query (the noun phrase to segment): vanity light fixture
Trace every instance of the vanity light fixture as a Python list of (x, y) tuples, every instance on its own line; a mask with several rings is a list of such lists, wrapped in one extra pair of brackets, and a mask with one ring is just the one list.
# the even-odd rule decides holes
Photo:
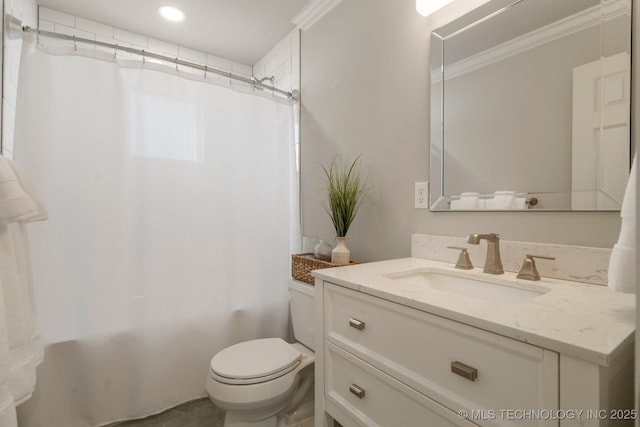
[(425, 17), (435, 12), (453, 1), (454, 0), (416, 0), (416, 11), (421, 15)]
[(162, 17), (170, 21), (177, 22), (184, 20), (185, 16), (183, 12), (175, 7), (169, 6), (163, 6), (159, 8), (159, 12)]

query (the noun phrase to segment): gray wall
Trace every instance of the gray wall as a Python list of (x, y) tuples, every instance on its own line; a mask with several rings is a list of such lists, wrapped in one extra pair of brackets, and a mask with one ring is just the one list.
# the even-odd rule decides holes
[(410, 256), (410, 234), (415, 233), (462, 236), (472, 232), (497, 232), (508, 240), (604, 247), (611, 247), (616, 242), (620, 224), (619, 214), (610, 212), (499, 212), (495, 213), (435, 212), (414, 209), (413, 191), (414, 182), (428, 180), (429, 90), (428, 86), (429, 36), (431, 31), (480, 4), (486, 0), (457, 0), (434, 15), (424, 18), (415, 12), (415, 0), (345, 0), (301, 36), (301, 160), (302, 218), (304, 234), (333, 238), (335, 233), (321, 203), (325, 198), (324, 182), (320, 164), (326, 164), (337, 154), (352, 159), (360, 153), (364, 163), (369, 165), (370, 200), (363, 206), (347, 236), (353, 259), (368, 261)]

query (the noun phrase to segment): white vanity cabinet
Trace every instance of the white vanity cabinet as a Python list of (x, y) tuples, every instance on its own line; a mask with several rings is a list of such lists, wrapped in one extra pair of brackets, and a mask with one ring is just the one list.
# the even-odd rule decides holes
[(622, 408), (614, 405), (626, 400), (619, 394), (630, 393), (627, 400), (632, 401), (633, 390), (625, 385), (627, 375), (630, 388), (633, 374), (630, 350), (620, 357), (616, 366), (604, 367), (563, 355), (559, 352), (513, 339), (383, 298), (362, 292), (362, 288), (341, 286), (322, 278), (316, 278), (316, 377), (316, 427), (332, 427), (334, 419), (344, 426), (420, 427), (463, 426), (586, 426), (633, 425), (631, 421), (610, 424), (609, 416), (582, 413), (580, 417), (571, 411)]

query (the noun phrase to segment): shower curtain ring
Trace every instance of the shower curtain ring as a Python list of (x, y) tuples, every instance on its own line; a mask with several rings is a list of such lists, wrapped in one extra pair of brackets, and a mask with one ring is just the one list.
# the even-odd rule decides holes
[(117, 57), (118, 47), (118, 43), (117, 45), (116, 43), (114, 52), (113, 57), (115, 58)]
[(180, 71), (178, 69), (178, 59), (176, 56), (175, 60), (176, 72)]
[(74, 51), (77, 52), (77, 42), (75, 34), (73, 35), (74, 47)]
[(145, 51), (146, 50), (142, 49), (142, 53), (143, 65), (145, 65), (146, 61)]
[(204, 77), (205, 79), (207, 78), (207, 74), (208, 68), (205, 64), (204, 69)]

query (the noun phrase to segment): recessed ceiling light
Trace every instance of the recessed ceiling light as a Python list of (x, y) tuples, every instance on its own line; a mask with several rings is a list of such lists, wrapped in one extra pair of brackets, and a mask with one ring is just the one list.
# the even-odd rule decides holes
[(172, 21), (178, 22), (183, 20), (185, 16), (183, 12), (175, 7), (169, 6), (163, 6), (159, 8), (159, 13), (166, 19)]

